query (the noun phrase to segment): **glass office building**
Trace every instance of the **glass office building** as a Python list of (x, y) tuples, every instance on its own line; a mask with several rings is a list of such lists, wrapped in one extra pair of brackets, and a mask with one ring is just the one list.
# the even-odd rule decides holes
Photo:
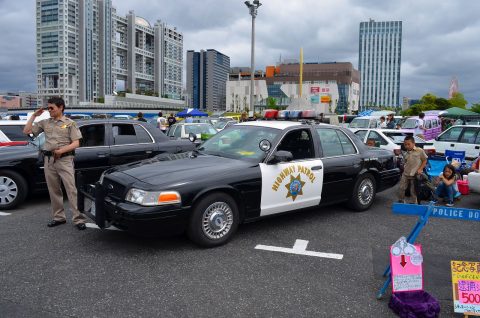
[(361, 110), (371, 107), (387, 106), (400, 107), (400, 73), (401, 57), (402, 35), (402, 21), (393, 21), (377, 22), (370, 20), (369, 22), (360, 22), (359, 39), (359, 69), (361, 76), (360, 109)]

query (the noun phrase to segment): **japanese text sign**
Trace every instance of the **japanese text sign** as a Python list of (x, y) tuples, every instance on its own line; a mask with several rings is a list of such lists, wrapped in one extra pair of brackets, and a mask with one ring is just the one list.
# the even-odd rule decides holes
[(457, 313), (463, 313), (463, 314), (480, 316), (480, 262), (451, 261), (452, 283), (453, 290), (454, 310)]
[(401, 292), (423, 290), (423, 267), (422, 269), (423, 258), (421, 252), (421, 246), (416, 244), (416, 245), (409, 244), (404, 237), (401, 237), (395, 244), (391, 246), (390, 251), (391, 272), (392, 278), (392, 286), (393, 292)]

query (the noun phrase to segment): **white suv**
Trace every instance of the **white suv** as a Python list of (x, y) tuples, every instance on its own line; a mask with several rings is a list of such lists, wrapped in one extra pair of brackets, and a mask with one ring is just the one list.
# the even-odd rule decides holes
[(435, 139), (434, 144), (437, 153), (444, 154), (445, 150), (466, 151), (466, 158), (470, 159), (474, 159), (478, 157), (480, 153), (480, 125), (462, 125), (460, 126), (453, 126), (448, 129), (441, 134)]

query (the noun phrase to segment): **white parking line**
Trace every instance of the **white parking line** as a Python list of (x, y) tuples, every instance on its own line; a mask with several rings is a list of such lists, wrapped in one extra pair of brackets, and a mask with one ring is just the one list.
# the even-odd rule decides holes
[(297, 239), (293, 247), (294, 248), (287, 248), (274, 246), (262, 245), (256, 245), (255, 249), (278, 252), (301, 255), (318, 257), (335, 259), (339, 259), (339, 260), (343, 259), (343, 254), (326, 253), (311, 251), (307, 251), (306, 249), (309, 241)]
[(11, 213), (1, 212), (0, 211), (0, 216), (6, 216), (11, 215)]
[[(100, 229), (96, 224), (92, 223), (85, 223), (86, 227), (96, 229)], [(107, 228), (104, 229), (109, 230), (122, 231), (122, 230), (117, 228), (113, 226), (111, 226)]]

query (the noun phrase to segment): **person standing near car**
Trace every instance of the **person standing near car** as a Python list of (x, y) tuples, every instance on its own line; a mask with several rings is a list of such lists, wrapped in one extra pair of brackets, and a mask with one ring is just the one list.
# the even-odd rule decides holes
[(173, 126), (176, 122), (176, 118), (174, 117), (172, 113), (171, 113), (169, 117), (167, 119), (169, 127)]
[(167, 129), (167, 119), (164, 117), (162, 112), (159, 112), (158, 115), (157, 123), (160, 130), (164, 133), (166, 133)]
[(404, 165), (404, 170), (400, 180), (399, 187), (399, 193), (398, 198), (400, 203), (404, 203), (405, 197), (405, 192), (410, 185), (410, 195), (415, 205), (417, 202), (417, 197), (415, 187), (415, 179), (417, 175), (422, 174), (425, 167), (427, 163), (427, 158), (428, 158), (423, 149), (415, 146), (415, 140), (413, 136), (410, 135), (405, 137), (404, 142), (404, 146), (406, 151), (403, 151)]
[(74, 121), (64, 116), (65, 104), (63, 99), (59, 97), (53, 97), (48, 100), (48, 111), (51, 117), (40, 121), (34, 126), (33, 121), (44, 112), (43, 108), (36, 110), (27, 122), (23, 131), (26, 134), (33, 134), (37, 136), (43, 131), (45, 135), (45, 141), (43, 153), (44, 157), (44, 171), (51, 202), (52, 215), (52, 219), (46, 226), (53, 227), (66, 223), (66, 218), (63, 203), (63, 194), (61, 185), (63, 183), (73, 214), (73, 222), (79, 230), (86, 230), (85, 222), (87, 217), (78, 210), (77, 203), (77, 191), (75, 183), (74, 166), (74, 160), (75, 150), (79, 145), (79, 141), (82, 137), (81, 132)]
[(389, 129), (395, 129), (395, 125), (394, 116), (393, 114), (389, 114), (387, 117), (387, 121), (386, 128)]
[(424, 113), (420, 113), (418, 117), (419, 117), (417, 125), (415, 129), (415, 135), (425, 140), (424, 133), (426, 130), (424, 124), (425, 126), (424, 119), (425, 115)]

